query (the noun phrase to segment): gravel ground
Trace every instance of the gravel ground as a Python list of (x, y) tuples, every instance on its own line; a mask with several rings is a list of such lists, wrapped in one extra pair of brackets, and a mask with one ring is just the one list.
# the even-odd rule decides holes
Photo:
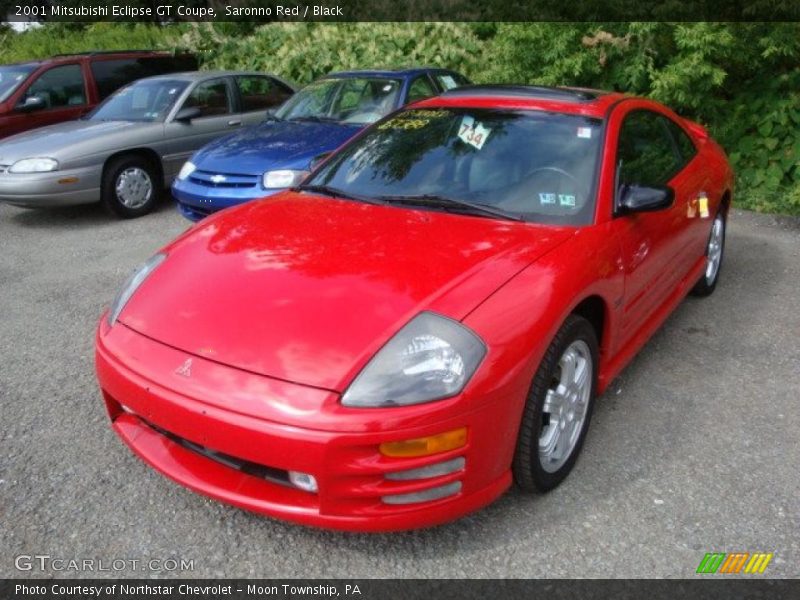
[(390, 535), (361, 535), (324, 532), (286, 524), (207, 500), (168, 481), (136, 459), (112, 433), (96, 386), (93, 368), (93, 331), (97, 318), (131, 269), (188, 226), (170, 205), (135, 221), (115, 221), (96, 206), (41, 212), (0, 206), (0, 498), (0, 577), (76, 575), (72, 572), (17, 572), (14, 563), (17, 555), (47, 554), (55, 558), (136, 559), (178, 558), (193, 561), (194, 570), (178, 573), (123, 570), (119, 576), (366, 577), (691, 577), (705, 552), (764, 551), (776, 554), (763, 577), (800, 577), (800, 445), (797, 431), (800, 412), (800, 223), (737, 211), (730, 222), (726, 261), (719, 288), (710, 299), (687, 299), (599, 402), (582, 457), (569, 479), (549, 496), (529, 497), (513, 490), (489, 508), (457, 522), (430, 530)]

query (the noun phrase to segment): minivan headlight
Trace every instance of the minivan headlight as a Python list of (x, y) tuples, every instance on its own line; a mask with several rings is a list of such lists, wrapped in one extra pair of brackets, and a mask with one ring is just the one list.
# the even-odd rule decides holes
[(263, 176), (263, 186), (267, 189), (279, 189), (292, 187), (301, 183), (309, 173), (309, 171), (302, 170), (281, 169), (266, 172)]
[(403, 406), (424, 403), (451, 397), (461, 392), (476, 370), (486, 353), (486, 348), (482, 340), (473, 332), (458, 322), (431, 312), (422, 312), (399, 331), (370, 361), (345, 392), (341, 401), (344, 406), (362, 408)]
[(167, 255), (163, 253), (159, 253), (150, 258), (146, 262), (136, 269), (126, 281), (116, 296), (110, 307), (108, 315), (108, 325), (113, 326), (125, 306), (140, 286), (146, 279), (163, 261)]
[(9, 173), (27, 173), (50, 172), (57, 170), (59, 165), (55, 159), (49, 158), (27, 158), (15, 162), (9, 169)]

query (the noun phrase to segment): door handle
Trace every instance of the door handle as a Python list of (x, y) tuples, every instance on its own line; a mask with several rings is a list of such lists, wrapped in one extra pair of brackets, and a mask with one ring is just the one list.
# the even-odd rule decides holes
[(228, 121), (228, 126), (236, 126), (241, 125), (241, 120), (232, 120)]

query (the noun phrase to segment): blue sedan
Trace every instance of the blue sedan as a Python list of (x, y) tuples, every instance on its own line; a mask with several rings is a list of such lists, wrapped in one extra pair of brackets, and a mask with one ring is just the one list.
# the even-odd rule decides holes
[(184, 164), (171, 189), (182, 214), (190, 220), (197, 221), (215, 211), (251, 200), (268, 196), (300, 183), (308, 174), (313, 164), (341, 145), (365, 127), (405, 104), (438, 94), (470, 82), (464, 76), (449, 70), (434, 68), (416, 68), (400, 70), (352, 71), (330, 74), (312, 83), (297, 93), (259, 125), (217, 140), (202, 148)]

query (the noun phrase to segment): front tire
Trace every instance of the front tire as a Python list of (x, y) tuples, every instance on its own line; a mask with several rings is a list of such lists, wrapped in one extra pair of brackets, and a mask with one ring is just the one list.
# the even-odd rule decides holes
[(726, 222), (725, 215), (720, 210), (713, 221), (707, 244), (706, 253), (706, 270), (690, 292), (693, 296), (703, 297), (709, 296), (715, 290), (718, 280), (723, 258), (724, 250), (726, 227)]
[(122, 218), (134, 218), (142, 216), (152, 211), (155, 206), (158, 197), (157, 170), (146, 158), (138, 156), (121, 156), (111, 161), (104, 170), (102, 185), (102, 201), (106, 208), (115, 215)]
[(599, 364), (598, 342), (594, 329), (585, 318), (571, 314), (557, 333), (547, 350), (533, 380), (524, 411), (513, 464), (514, 478), (519, 487), (526, 491), (546, 492), (560, 484), (573, 468), (585, 439), (592, 413), (597, 386), (597, 372)]

